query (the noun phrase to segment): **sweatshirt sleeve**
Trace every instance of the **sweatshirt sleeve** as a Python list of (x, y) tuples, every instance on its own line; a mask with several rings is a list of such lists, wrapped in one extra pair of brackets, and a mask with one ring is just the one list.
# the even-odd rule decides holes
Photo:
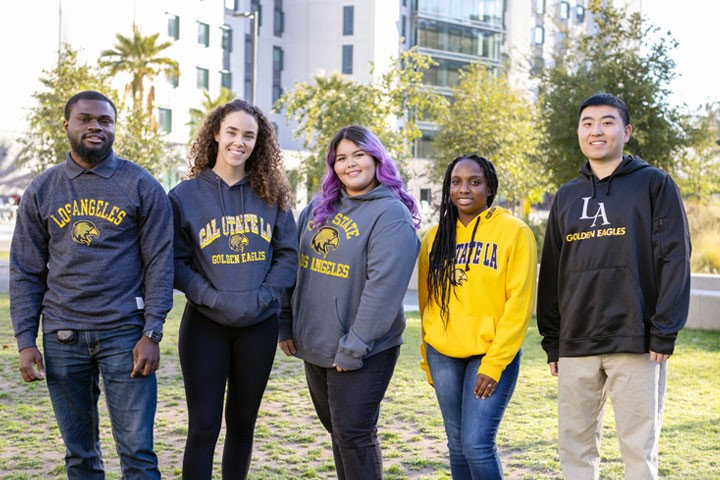
[(272, 259), (270, 268), (264, 280), (262, 288), (266, 290), (270, 297), (268, 304), (281, 299), (283, 293), (294, 285), (298, 266), (298, 250), (297, 227), (292, 211), (279, 209), (279, 211), (274, 228), (272, 240)]
[(140, 184), (142, 199), (141, 216), (139, 220), (138, 230), (140, 247), (144, 268), (144, 305), (145, 329), (161, 331), (166, 317), (173, 305), (173, 243), (172, 214), (171, 206), (163, 187), (154, 179), (147, 185)]
[(202, 275), (193, 269), (192, 264), (195, 246), (192, 239), (183, 227), (182, 210), (179, 201), (171, 191), (169, 197), (172, 208), (174, 237), (174, 287), (183, 292), (188, 300), (198, 305), (212, 305), (218, 293)]
[(375, 341), (387, 333), (392, 327), (398, 314), (401, 310), (405, 292), (414, 268), (420, 243), (411, 221), (396, 216), (376, 225), (369, 240), (367, 256), (367, 280), (364, 286), (355, 320), (349, 332), (340, 339), (335, 361), (338, 366), (351, 369), (361, 368), (363, 358), (372, 348)]
[(425, 333), (423, 318), (425, 308), (428, 302), (428, 294), (427, 278), (429, 270), (429, 254), (435, 236), (429, 233), (423, 238), (418, 260), (418, 290), (419, 310), (421, 318), (421, 335), (420, 352), (421, 356), (420, 367), (425, 373), (429, 384), (432, 386), (433, 382), (427, 362), (426, 350)]
[(484, 374), (499, 382), (503, 370), (512, 362), (521, 347), (528, 329), (534, 306), (537, 278), (537, 257), (535, 240), (529, 227), (523, 225), (517, 232), (508, 258), (505, 289), (506, 297), (503, 313), (496, 325), (496, 335), (478, 370), (478, 374)]
[(649, 351), (672, 355), (677, 334), (686, 322), (689, 308), (690, 294), (690, 265), (691, 245), (687, 221), (679, 190), (671, 178), (666, 176), (659, 189), (654, 202), (653, 225), (653, 251), (656, 267), (656, 274), (658, 289), (658, 299), (651, 321)]
[(28, 188), (20, 202), (10, 249), (10, 279), (9, 284), (10, 312), (19, 351), (36, 345), (36, 338), (38, 334), (43, 297), (46, 289), (49, 235), (40, 216), (34, 189)]
[(558, 295), (558, 272), (562, 241), (558, 226), (556, 207), (557, 195), (549, 214), (542, 251), (538, 284), (537, 303), (537, 321), (539, 332), (543, 338), (541, 344), (547, 355), (548, 362), (557, 362), (559, 357), (559, 344), (560, 318)]

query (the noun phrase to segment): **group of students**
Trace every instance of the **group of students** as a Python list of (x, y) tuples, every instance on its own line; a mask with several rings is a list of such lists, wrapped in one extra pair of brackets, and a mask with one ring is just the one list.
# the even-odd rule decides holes
[[(330, 434), (338, 479), (382, 479), (382, 457), (377, 431), (380, 406), (398, 360), (405, 323), (402, 299), (416, 263), (422, 328), (421, 365), (435, 391), (447, 435), (453, 479), (503, 479), (495, 437), (518, 380), (522, 345), (536, 304), (537, 258), (534, 234), (524, 222), (494, 203), (499, 191), (498, 175), (492, 162), (474, 153), (458, 157), (448, 165), (443, 181), (438, 223), (419, 241), (420, 218), (416, 204), (379, 139), (368, 128), (352, 125), (339, 130), (328, 147), (322, 187), (296, 219), (291, 211), (292, 194), (271, 124), (258, 108), (238, 98), (209, 112), (189, 150), (190, 174), (167, 194), (144, 170), (112, 153), (116, 107), (99, 92), (82, 92), (67, 101), (64, 124), (71, 147), (65, 162), (36, 177), (23, 197), (11, 248), (11, 313), (20, 352), (20, 370), (25, 381), (46, 380), (66, 450), (68, 478), (103, 478), (96, 410), (101, 372), (124, 478), (159, 478), (152, 434), (163, 320), (172, 305), (172, 286), (185, 294), (187, 301), (180, 327), (179, 351), (188, 408), (188, 433), (183, 462), (183, 479), (210, 479), (224, 411), (226, 427), (222, 464), (222, 478), (246, 478), (250, 464), (255, 423), (277, 349), (303, 360), (309, 393), (320, 422)], [(626, 107), (616, 96), (601, 94), (589, 98), (579, 109), (578, 143), (588, 160), (579, 177), (558, 190), (550, 214), (541, 262), (537, 314), (551, 373), (559, 377), (560, 459), (566, 478), (598, 478), (600, 426), (606, 394), (613, 400), (627, 478), (657, 478), (657, 447), (665, 386), (665, 362), (686, 319), (689, 299), (689, 236), (678, 190), (670, 177), (636, 157), (622, 157), (632, 129)], [(35, 343), (41, 316), (47, 373)]]

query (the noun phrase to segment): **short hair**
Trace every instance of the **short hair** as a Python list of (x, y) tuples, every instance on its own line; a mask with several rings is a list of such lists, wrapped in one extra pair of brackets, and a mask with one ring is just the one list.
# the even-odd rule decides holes
[(618, 97), (608, 93), (598, 93), (589, 97), (583, 101), (578, 111), (578, 122), (579, 122), (582, 112), (586, 107), (593, 106), (600, 106), (604, 105), (613, 107), (618, 109), (620, 113), (624, 126), (630, 125), (630, 117), (629, 110), (625, 102)]
[(113, 102), (106, 96), (96, 91), (89, 90), (87, 91), (83, 91), (72, 96), (67, 102), (64, 109), (64, 120), (69, 120), (71, 112), (75, 105), (81, 100), (91, 100), (107, 102), (113, 109), (115, 116), (115, 120), (117, 120), (117, 109)]
[(318, 227), (327, 221), (336, 211), (334, 204), (341, 196), (341, 183), (334, 169), (337, 148), (342, 140), (349, 140), (355, 144), (374, 159), (376, 166), (375, 175), (378, 183), (388, 186), (392, 192), (393, 196), (399, 200), (407, 207), (413, 218), (416, 229), (420, 227), (421, 222), (417, 204), (414, 198), (405, 191), (403, 181), (394, 162), (387, 153), (382, 143), (376, 135), (367, 128), (356, 125), (350, 125), (340, 129), (331, 141), (327, 149), (326, 158), (327, 172), (323, 178), (320, 191), (316, 196), (318, 201), (313, 210), (312, 222), (314, 227)]

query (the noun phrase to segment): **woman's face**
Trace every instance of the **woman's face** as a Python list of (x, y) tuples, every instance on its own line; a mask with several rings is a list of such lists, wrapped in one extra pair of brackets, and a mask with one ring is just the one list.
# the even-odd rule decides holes
[(346, 192), (349, 196), (355, 196), (368, 192), (377, 186), (378, 182), (375, 176), (376, 172), (376, 164), (374, 158), (361, 149), (353, 142), (344, 138), (338, 145), (336, 149), (335, 162), (333, 168), (340, 181), (343, 185)]
[(216, 159), (215, 167), (224, 171), (236, 171), (236, 169), (240, 169), (243, 175), (247, 160), (251, 155), (254, 149), (258, 133), (258, 124), (255, 118), (251, 115), (244, 111), (235, 111), (226, 115), (221, 122), (219, 130), (215, 135), (215, 139), (218, 144), (218, 151)]
[(462, 223), (466, 225), (475, 217), (488, 208), (487, 201), (492, 194), (483, 170), (477, 162), (471, 159), (465, 159), (458, 162), (454, 167), (451, 173), (450, 186), (450, 199), (457, 209), (459, 218)]

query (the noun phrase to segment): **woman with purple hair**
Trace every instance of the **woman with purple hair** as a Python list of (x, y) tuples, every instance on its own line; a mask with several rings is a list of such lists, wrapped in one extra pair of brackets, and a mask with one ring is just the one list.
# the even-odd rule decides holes
[(328, 170), (322, 182), (322, 190), (302, 212), (299, 219), (300, 265), (291, 305), (281, 316), (279, 342), (284, 353), (304, 360), (307, 383), (318, 417), (331, 436), (338, 479), (366, 480), (382, 478), (382, 457), (377, 435), (377, 427), (380, 405), (396, 365), (405, 324), (402, 301), (415, 264), (420, 245), (416, 230), (420, 224), (416, 202), (405, 190), (395, 164), (388, 156), (380, 140), (367, 128), (349, 125), (338, 132), (329, 145), (326, 158)]

